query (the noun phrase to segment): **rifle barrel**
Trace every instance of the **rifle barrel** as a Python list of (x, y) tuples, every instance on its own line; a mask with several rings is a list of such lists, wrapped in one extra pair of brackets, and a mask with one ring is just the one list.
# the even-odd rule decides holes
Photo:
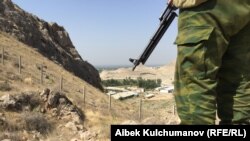
[(137, 66), (141, 63), (144, 65), (147, 60), (159, 42), (166, 31), (169, 27), (173, 21), (174, 19), (177, 15), (175, 12), (172, 12), (176, 9), (171, 5), (173, 4), (169, 4), (165, 10), (164, 11), (160, 18), (160, 25), (159, 27), (153, 36), (150, 40), (148, 44), (143, 52), (140, 56), (139, 59), (129, 59), (134, 65), (133, 70), (132, 68), (133, 72)]

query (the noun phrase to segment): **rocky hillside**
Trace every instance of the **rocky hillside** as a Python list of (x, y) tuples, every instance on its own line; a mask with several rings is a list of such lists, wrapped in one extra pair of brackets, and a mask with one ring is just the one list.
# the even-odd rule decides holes
[[(116, 107), (112, 110), (113, 114), (111, 115), (108, 108), (109, 97), (88, 83), (77, 77), (68, 71), (65, 70), (59, 65), (40, 54), (37, 50), (19, 41), (14, 37), (0, 31), (0, 105), (0, 141), (6, 139), (13, 141), (24, 141), (31, 140), (36, 141), (40, 140), (49, 141), (70, 141), (77, 138), (77, 141), (85, 140), (108, 141), (109, 139), (109, 128), (110, 124), (120, 123), (120, 122), (130, 118), (133, 113), (127, 112), (129, 110), (126, 109), (132, 109), (129, 104), (124, 104), (118, 101), (114, 101), (111, 106)], [(19, 66), (18, 59), (21, 55), (21, 71), (18, 70)], [(4, 46), (4, 64), (2, 61), (2, 49)], [(62, 88), (60, 91), (60, 79), (63, 75)], [(78, 109), (83, 112), (84, 116), (77, 116), (79, 113)], [(77, 117), (83, 118), (76, 124)], [(43, 75), (41, 75), (41, 65), (43, 65)], [(43, 78), (43, 83), (41, 83), (41, 78)], [(112, 116), (116, 116), (114, 121)], [(124, 112), (128, 113), (124, 116)]]
[[(110, 124), (130, 124), (134, 123), (151, 124), (175, 124), (177, 119), (173, 111), (174, 100), (172, 95), (161, 95), (161, 97), (156, 97), (152, 99), (143, 99), (142, 117), (142, 121), (138, 123), (138, 102), (144, 95), (123, 101), (111, 100), (111, 111), (109, 108), (109, 97), (88, 83), (66, 71), (59, 65), (46, 58), (35, 49), (22, 43), (12, 36), (0, 31), (0, 50), (4, 47), (4, 64), (2, 61), (2, 51), (0, 51), (0, 134), (0, 140), (8, 139), (15, 141), (39, 140), (50, 141), (83, 141), (106, 141), (110, 140)], [(21, 71), (19, 71), (19, 55), (22, 58)], [(60, 91), (61, 76), (63, 76), (62, 88)], [(81, 110), (84, 115), (83, 117), (79, 114), (77, 109)], [(40, 65), (44, 65), (42, 70)], [(43, 75), (40, 74), (43, 69)], [(43, 77), (43, 83), (40, 82)], [(59, 89), (60, 95), (57, 94)], [(82, 118), (82, 120), (77, 119)]]
[(102, 90), (100, 83), (100, 78), (98, 72), (92, 65), (85, 61), (80, 56), (72, 43), (68, 34), (64, 28), (55, 23), (49, 23), (31, 14), (26, 12), (19, 7), (17, 5), (13, 4), (11, 0), (0, 0), (0, 30), (9, 34), (16, 38), (20, 41), (36, 49), (42, 54), (51, 60), (63, 66), (67, 70), (74, 73), (77, 76), (83, 79), (92, 85)]

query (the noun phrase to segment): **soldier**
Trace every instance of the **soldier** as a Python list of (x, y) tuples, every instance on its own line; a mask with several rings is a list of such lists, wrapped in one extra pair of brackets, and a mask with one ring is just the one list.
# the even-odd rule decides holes
[(173, 0), (173, 4), (180, 9), (178, 28), (178, 35), (175, 42), (178, 48), (178, 53), (176, 65), (175, 82), (175, 97), (178, 113), (181, 120), (181, 124), (215, 124), (216, 110), (220, 119), (220, 124), (250, 124), (250, 0)]

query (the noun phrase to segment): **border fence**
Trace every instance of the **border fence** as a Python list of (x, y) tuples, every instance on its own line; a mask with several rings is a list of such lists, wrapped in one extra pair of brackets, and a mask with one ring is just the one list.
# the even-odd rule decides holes
[[(67, 80), (63, 75), (59, 73), (49, 69), (46, 64), (42, 63), (40, 64), (36, 64), (35, 60), (30, 60), (29, 57), (19, 55), (15, 53), (11, 54), (11, 50), (6, 49), (5, 47), (1, 47), (1, 64), (0, 66), (4, 68), (8, 63), (15, 66), (16, 70), (12, 69), (13, 73), (17, 73), (21, 79), (25, 79), (21, 76), (29, 76), (34, 81), (39, 84), (43, 87), (51, 87), (52, 85), (56, 85), (60, 92), (67, 93), (71, 93), (67, 91), (67, 87), (68, 88), (75, 84)], [(135, 120), (140, 122), (146, 118), (152, 116), (156, 117), (163, 114), (159, 113), (154, 115), (148, 112), (150, 107), (155, 109), (151, 109), (156, 112), (160, 112), (159, 109), (160, 107), (155, 106), (157, 102), (152, 102), (151, 100), (152, 105), (150, 105), (150, 100), (144, 99), (140, 97), (126, 104), (131, 104), (132, 108), (131, 107), (126, 110), (117, 108), (116, 104), (120, 104), (117, 100), (113, 99), (111, 95), (107, 95), (107, 100), (99, 104), (92, 95), (92, 93), (87, 86), (83, 85), (84, 86), (78, 86), (78, 90), (73, 90), (79, 93), (78, 97), (81, 97), (81, 103), (76, 103), (81, 106), (82, 109), (86, 110), (90, 109), (99, 110), (105, 113), (112, 114), (112, 116), (121, 115), (127, 116), (128, 120)], [(167, 117), (171, 125), (171, 120), (178, 118), (176, 114), (176, 108), (173, 101), (165, 100), (162, 105), (166, 106), (164, 110), (162, 110), (166, 112), (163, 115)], [(57, 76), (53, 75), (57, 73)], [(32, 64), (34, 65), (27, 65)]]

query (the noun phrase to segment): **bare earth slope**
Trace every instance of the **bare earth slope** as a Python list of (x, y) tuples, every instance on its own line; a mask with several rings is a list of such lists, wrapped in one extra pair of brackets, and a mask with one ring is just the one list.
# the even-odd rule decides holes
[[(74, 138), (81, 140), (98, 140), (109, 140), (109, 126), (113, 123), (119, 123), (127, 119), (132, 114), (127, 114), (124, 116), (119, 112), (128, 109), (127, 105), (120, 102), (113, 102), (113, 106), (117, 107), (112, 112), (115, 119), (108, 113), (108, 97), (99, 90), (66, 70), (59, 65), (46, 58), (34, 49), (20, 42), (14, 38), (0, 31), (0, 59), (2, 56), (2, 50), (4, 47), (4, 63), (0, 62), (0, 140), (8, 138), (15, 140), (21, 141), (29, 139), (34, 140), (35, 136), (39, 139), (45, 139), (51, 141), (58, 141), (56, 140), (68, 141)], [(55, 92), (60, 90), (61, 77), (63, 78), (62, 85), (62, 90), (61, 94), (65, 95), (69, 99), (73, 105), (79, 108), (85, 114), (83, 122), (76, 125), (73, 121), (74, 117), (69, 117), (66, 111), (60, 114), (55, 114), (56, 109), (50, 109), (44, 113), (37, 107), (31, 110), (24, 108), (28, 105), (22, 105), (23, 110), (13, 111), (6, 110), (6, 103), (10, 106), (19, 101), (26, 101), (33, 100), (28, 103), (36, 103), (38, 102), (32, 98), (39, 99), (40, 95), (45, 88), (49, 88), (50, 90)], [(39, 126), (39, 121), (43, 123), (50, 123), (52, 130), (47, 134), (43, 134), (35, 130), (36, 128), (43, 129), (47, 129), (47, 126)], [(32, 125), (37, 125), (35, 129), (26, 127), (24, 128), (22, 123), (30, 119), (36, 119)], [(43, 82), (41, 85), (41, 65), (43, 65)], [(21, 56), (21, 73), (19, 73), (19, 56)], [(11, 97), (21, 97), (23, 100), (14, 99)], [(85, 92), (85, 98), (83, 94), (83, 88)]]

